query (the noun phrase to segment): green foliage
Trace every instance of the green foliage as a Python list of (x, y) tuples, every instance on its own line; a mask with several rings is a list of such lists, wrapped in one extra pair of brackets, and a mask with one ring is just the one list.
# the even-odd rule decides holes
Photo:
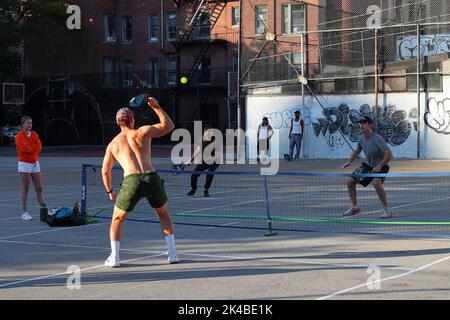
[(13, 78), (20, 74), (21, 65), (20, 52), (18, 49), (23, 43), (26, 55), (26, 60), (34, 66), (45, 65), (45, 62), (57, 60), (61, 53), (61, 50), (75, 46), (80, 50), (85, 49), (87, 44), (87, 34), (82, 30), (68, 30), (66, 26), (66, 21), (69, 16), (66, 11), (67, 7), (64, 0), (0, 0), (0, 78)]

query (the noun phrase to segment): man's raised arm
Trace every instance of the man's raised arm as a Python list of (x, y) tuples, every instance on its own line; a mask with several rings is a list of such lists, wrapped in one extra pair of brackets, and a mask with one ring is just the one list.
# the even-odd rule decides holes
[(147, 103), (153, 110), (157, 115), (160, 121), (160, 123), (153, 125), (149, 125), (139, 128), (139, 131), (145, 136), (151, 138), (158, 138), (163, 136), (171, 132), (175, 127), (173, 122), (166, 112), (161, 108), (156, 99), (149, 97)]

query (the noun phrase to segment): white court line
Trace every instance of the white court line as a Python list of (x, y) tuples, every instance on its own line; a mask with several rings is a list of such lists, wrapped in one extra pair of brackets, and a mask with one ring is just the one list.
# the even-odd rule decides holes
[[(76, 188), (80, 190), (80, 186), (72, 186), (58, 185), (60, 186), (52, 185), (45, 185), (44, 183), (44, 192), (46, 188)], [(9, 187), (0, 187), (0, 190), (11, 189), (12, 189), (22, 188), (22, 185), (17, 185), (19, 186)], [(30, 189), (32, 188), (30, 183)]]
[[(94, 207), (88, 208), (89, 210), (104, 209), (108, 209), (112, 210), (114, 209), (113, 207), (109, 207), (105, 208), (104, 206), (100, 206), (98, 207)], [(168, 198), (168, 201), (171, 201), (179, 199), (185, 199), (189, 196), (183, 195), (185, 196), (181, 196), (174, 198)], [(218, 194), (223, 194), (237, 192), (235, 191), (227, 191), (225, 192), (215, 193), (211, 195)], [(191, 200), (190, 197), (189, 200)], [(170, 206), (170, 203), (169, 204)]]
[[(213, 209), (228, 207), (244, 204), (246, 204), (258, 202), (262, 202), (266, 200), (265, 197), (264, 199), (252, 200), (243, 202), (235, 203), (224, 205), (209, 207), (204, 208), (200, 209), (192, 210), (188, 211), (184, 211), (180, 213), (173, 213), (181, 216), (184, 215), (191, 213), (203, 211)], [(278, 197), (270, 198), (269, 202), (270, 201), (281, 198), (285, 198), (285, 196), (280, 196)]]
[[(234, 256), (220, 255), (198, 254), (197, 253), (183, 252), (184, 255), (201, 256), (205, 257), (220, 258), (232, 259), (239, 260), (250, 260), (259, 261), (257, 260), (266, 261), (285, 262), (289, 263), (302, 264), (320, 265), (329, 266), (350, 267), (357, 268), (367, 268), (372, 265), (347, 264), (320, 262), (310, 260), (294, 259), (288, 260), (290, 259), (265, 258), (261, 257), (251, 258), (247, 258)], [(409, 268), (395, 267), (387, 267), (379, 266), (383, 269), (388, 269), (404, 271), (409, 271), (414, 270)]]
[(90, 224), (79, 226), (67, 228), (62, 227), (60, 228), (53, 228), (50, 230), (41, 231), (23, 234), (16, 235), (0, 238), (0, 240), (4, 240), (13, 238), (31, 235), (34, 235), (39, 234), (52, 232), (64, 230), (71, 230), (80, 228), (85, 227), (98, 226), (106, 224), (107, 224), (111, 223), (109, 222), (105, 223), (100, 223)]
[(212, 229), (214, 228), (227, 226), (232, 225), (236, 225), (241, 223), (239, 222), (230, 222), (232, 223), (220, 224), (222, 225), (208, 227), (207, 229)]
[[(19, 284), (36, 281), (65, 275), (70, 275), (73, 273), (67, 272), (62, 272), (64, 273), (59, 273), (28, 279), (12, 282), (0, 285), (0, 288), (2, 288)], [(121, 261), (121, 263), (124, 263), (136, 261), (152, 258), (165, 255), (165, 253), (158, 253), (160, 254), (156, 254), (148, 256)], [(100, 265), (98, 265), (84, 268), (80, 269), (80, 272), (95, 269), (101, 268), (105, 268), (104, 264)]]
[[(450, 197), (443, 197), (445, 198), (441, 198), (435, 199), (422, 201), (418, 202), (410, 203), (403, 205), (392, 207), (389, 208), (391, 209), (397, 209), (412, 206), (418, 204), (420, 204), (432, 202), (445, 200), (450, 199)], [(375, 213), (379, 213), (383, 211), (384, 210), (378, 210), (374, 211), (371, 211), (359, 214), (354, 216), (346, 217), (342, 217), (337, 220), (344, 220), (353, 218), (354, 219), (356, 217), (367, 215)]]
[[(23, 244), (32, 245), (50, 246), (55, 247), (79, 248), (87, 249), (104, 250), (111, 250), (111, 248), (109, 247), (98, 247), (94, 246), (78, 245), (68, 245), (56, 243), (31, 242), (27, 241), (4, 240), (3, 240), (0, 240), (0, 242), (7, 243)], [(131, 249), (121, 248), (120, 251), (131, 252), (146, 253), (148, 253), (153, 252), (148, 250)]]
[[(406, 276), (423, 270), (429, 267), (447, 260), (450, 260), (450, 256), (441, 259), (433, 262), (426, 265), (395, 276), (390, 277), (378, 280), (371, 282), (371, 286), (372, 285), (386, 281), (401, 278)], [(335, 297), (335, 296), (352, 291), (356, 289), (362, 288), (365, 287), (367, 288), (367, 282), (363, 283), (363, 284), (339, 291), (335, 293), (316, 299), (317, 300), (324, 300)]]
[[(69, 194), (57, 194), (45, 195), (44, 197), (45, 199), (50, 198), (52, 198), (62, 196), (71, 196), (75, 194), (75, 193), (71, 193)], [(18, 201), (22, 200), (20, 199), (2, 199), (4, 200), (0, 200), (0, 202)], [(79, 196), (80, 194), (78, 191), (76, 194)]]
[(19, 216), (15, 217), (8, 218), (4, 218), (0, 219), (0, 221), (4, 221), (15, 220), (21, 219), (20, 213)]
[[(307, 264), (314, 265), (331, 266), (357, 268), (368, 268), (370, 265), (350, 264), (343, 264), (335, 263), (319, 262), (310, 260), (294, 259), (278, 259), (258, 257), (249, 258), (234, 256), (224, 255), (202, 254), (195, 253), (189, 252), (183, 252), (182, 255), (187, 255), (203, 257), (220, 258), (239, 260), (264, 261), (275, 262), (281, 262), (295, 264)], [(0, 242), (9, 243), (13, 243), (35, 245), (58, 247), (67, 247), (74, 248), (91, 249), (108, 250), (111, 248), (89, 246), (81, 245), (68, 245), (52, 243), (42, 243), (23, 241), (18, 241), (0, 240)], [(396, 267), (388, 267), (380, 266), (380, 268), (385, 269), (397, 270), (406, 271), (415, 271), (415, 269)], [(128, 249), (121, 248), (121, 251), (131, 252), (148, 253), (153, 252), (148, 250)], [(156, 256), (162, 255), (166, 255), (164, 254), (159, 254)]]
[[(189, 196), (185, 195), (183, 196), (176, 197), (174, 198), (170, 198), (168, 199), (169, 201), (174, 200), (183, 199), (187, 199), (191, 200), (192, 199), (196, 199), (194, 198), (190, 198)], [(211, 193), (211, 196), (214, 200), (214, 195), (224, 194), (238, 192), (236, 191), (225, 191), (223, 192), (219, 192)]]

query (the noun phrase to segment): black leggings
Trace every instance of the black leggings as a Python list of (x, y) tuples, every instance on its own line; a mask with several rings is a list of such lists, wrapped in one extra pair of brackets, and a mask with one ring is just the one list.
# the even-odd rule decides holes
[[(209, 165), (205, 163), (203, 163), (195, 166), (194, 171), (203, 171), (208, 170), (209, 172), (213, 172), (217, 170), (220, 165), (219, 164), (215, 164)], [(191, 188), (194, 190), (198, 189), (197, 188), (197, 182), (200, 175), (201, 174), (192, 174), (191, 177)], [(207, 174), (206, 177), (206, 182), (204, 187), (206, 191), (207, 190), (211, 187), (212, 182), (214, 178), (214, 174)]]

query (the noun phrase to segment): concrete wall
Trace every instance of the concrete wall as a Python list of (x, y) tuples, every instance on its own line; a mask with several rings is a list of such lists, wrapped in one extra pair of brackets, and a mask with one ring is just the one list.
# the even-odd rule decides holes
[[(400, 93), (380, 94), (379, 101), (380, 107), (373, 107), (375, 99), (373, 94), (357, 95), (339, 95), (317, 96), (325, 109), (321, 107), (313, 97), (306, 96), (304, 108), (302, 108), (302, 96), (267, 96), (246, 96), (246, 128), (256, 130), (263, 116), (267, 116), (272, 127), (279, 130), (280, 155), (288, 153), (289, 145), (288, 137), (290, 122), (295, 110), (300, 110), (301, 115), (305, 122), (305, 133), (300, 157), (307, 159), (348, 158), (351, 154), (350, 144), (354, 149), (360, 133), (356, 118), (361, 115), (369, 115), (375, 120), (375, 130), (383, 136), (393, 151), (395, 158), (417, 159), (418, 123), (420, 123), (420, 146), (422, 159), (450, 159), (450, 89), (450, 78), (445, 76), (443, 84), (444, 92), (421, 94), (420, 122), (418, 118), (416, 93)], [(248, 156), (254, 159), (256, 147), (250, 138), (247, 146), (249, 151)]]

